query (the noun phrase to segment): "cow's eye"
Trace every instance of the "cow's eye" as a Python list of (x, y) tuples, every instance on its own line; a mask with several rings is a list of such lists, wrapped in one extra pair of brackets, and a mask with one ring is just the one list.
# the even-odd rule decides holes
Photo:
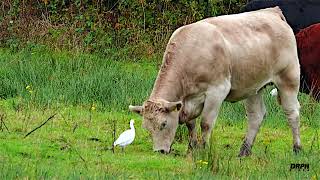
[(167, 125), (167, 121), (163, 122), (162, 122), (160, 126), (160, 130), (161, 130), (165, 129)]

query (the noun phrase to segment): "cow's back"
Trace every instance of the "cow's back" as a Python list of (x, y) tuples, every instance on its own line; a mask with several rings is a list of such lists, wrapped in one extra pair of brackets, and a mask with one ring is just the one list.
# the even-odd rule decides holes
[[(292, 30), (286, 22), (279, 8), (270, 8), (268, 9), (236, 15), (221, 16), (217, 18), (210, 18), (205, 21), (214, 25), (222, 33), (230, 53), (231, 65), (232, 63), (231, 72), (232, 72), (231, 79), (232, 91), (229, 97), (233, 101), (235, 101), (246, 97), (254, 93), (255, 93), (267, 83), (272, 81), (272, 76), (282, 71), (289, 64), (294, 63), (298, 65), (297, 59), (293, 58), (288, 60), (285, 56), (289, 53), (296, 53), (296, 45), (294, 35)], [(247, 94), (243, 94), (240, 90), (244, 90)]]
[[(204, 92), (208, 87), (222, 82), (229, 78), (231, 85), (231, 92), (228, 100), (235, 101), (245, 98), (255, 93), (267, 83), (272, 81), (272, 78), (290, 64), (295, 66), (299, 66), (297, 57), (296, 44), (292, 30), (285, 20), (279, 8), (270, 8), (268, 9), (245, 13), (215, 17), (206, 19), (180, 28), (174, 32), (169, 41), (164, 55), (164, 59), (157, 82), (157, 86), (161, 85), (169, 87), (169, 83), (162, 85), (166, 82), (172, 82), (179, 78), (180, 83), (175, 85), (176, 88), (182, 89), (182, 96), (186, 96), (189, 94), (195, 94), (200, 91)], [(288, 53), (293, 58), (287, 58)]]

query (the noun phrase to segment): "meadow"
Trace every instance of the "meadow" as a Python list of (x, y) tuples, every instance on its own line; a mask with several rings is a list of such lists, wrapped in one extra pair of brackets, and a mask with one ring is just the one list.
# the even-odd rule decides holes
[[(90, 54), (55, 51), (49, 49), (44, 46), (37, 45), (28, 47), (22, 50), (13, 52), (8, 49), (0, 49), (0, 179), (148, 179), (287, 179), (320, 179), (320, 104), (315, 102), (305, 94), (299, 94), (299, 100), (301, 104), (301, 135), (303, 151), (297, 155), (292, 152), (292, 139), (291, 130), (282, 111), (275, 98), (269, 96), (269, 92), (272, 87), (266, 87), (264, 98), (268, 109), (268, 114), (260, 130), (253, 148), (253, 153), (250, 157), (238, 158), (237, 154), (246, 132), (247, 123), (243, 103), (224, 103), (222, 107), (211, 137), (210, 145), (204, 150), (187, 151), (188, 143), (188, 134), (187, 129), (183, 124), (178, 129), (173, 147), (174, 151), (168, 155), (159, 154), (152, 151), (152, 142), (147, 131), (141, 128), (141, 117), (129, 112), (128, 105), (133, 104), (141, 104), (148, 96), (152, 88), (161, 60), (154, 58), (141, 59), (134, 62), (118, 60), (111, 60), (105, 56)], [(135, 141), (122, 152), (118, 147), (112, 153), (111, 146), (114, 139), (113, 132), (117, 136), (124, 130), (129, 128), (129, 119), (135, 119), (136, 135)], [(309, 171), (290, 170), (291, 163), (298, 163), (309, 164)], [(55, 114), (55, 116), (45, 125), (25, 138), (26, 134)]]

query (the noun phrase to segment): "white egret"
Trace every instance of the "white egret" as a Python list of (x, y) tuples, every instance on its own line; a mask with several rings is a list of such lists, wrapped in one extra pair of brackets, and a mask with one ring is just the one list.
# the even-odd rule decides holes
[(134, 121), (132, 118), (130, 121), (130, 129), (123, 132), (119, 137), (114, 143), (113, 145), (115, 148), (118, 144), (122, 149), (122, 151), (125, 149), (123, 148), (130, 144), (134, 141), (135, 135)]

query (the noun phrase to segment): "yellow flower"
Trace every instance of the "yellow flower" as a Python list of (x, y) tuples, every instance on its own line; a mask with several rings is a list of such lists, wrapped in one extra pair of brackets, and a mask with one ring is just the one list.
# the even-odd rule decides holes
[(96, 104), (94, 102), (91, 107), (91, 110), (94, 111), (96, 110)]
[(206, 161), (200, 160), (196, 162), (198, 163), (201, 164), (199, 163), (203, 164), (208, 165), (208, 162)]
[(315, 176), (314, 174), (311, 178), (311, 180), (317, 180), (316, 174)]
[(27, 87), (26, 85), (26, 89), (31, 95), (33, 92), (32, 87), (33, 86), (29, 85)]
[(263, 141), (264, 146), (265, 145), (269, 145), (271, 142), (272, 141), (268, 138), (265, 138)]

